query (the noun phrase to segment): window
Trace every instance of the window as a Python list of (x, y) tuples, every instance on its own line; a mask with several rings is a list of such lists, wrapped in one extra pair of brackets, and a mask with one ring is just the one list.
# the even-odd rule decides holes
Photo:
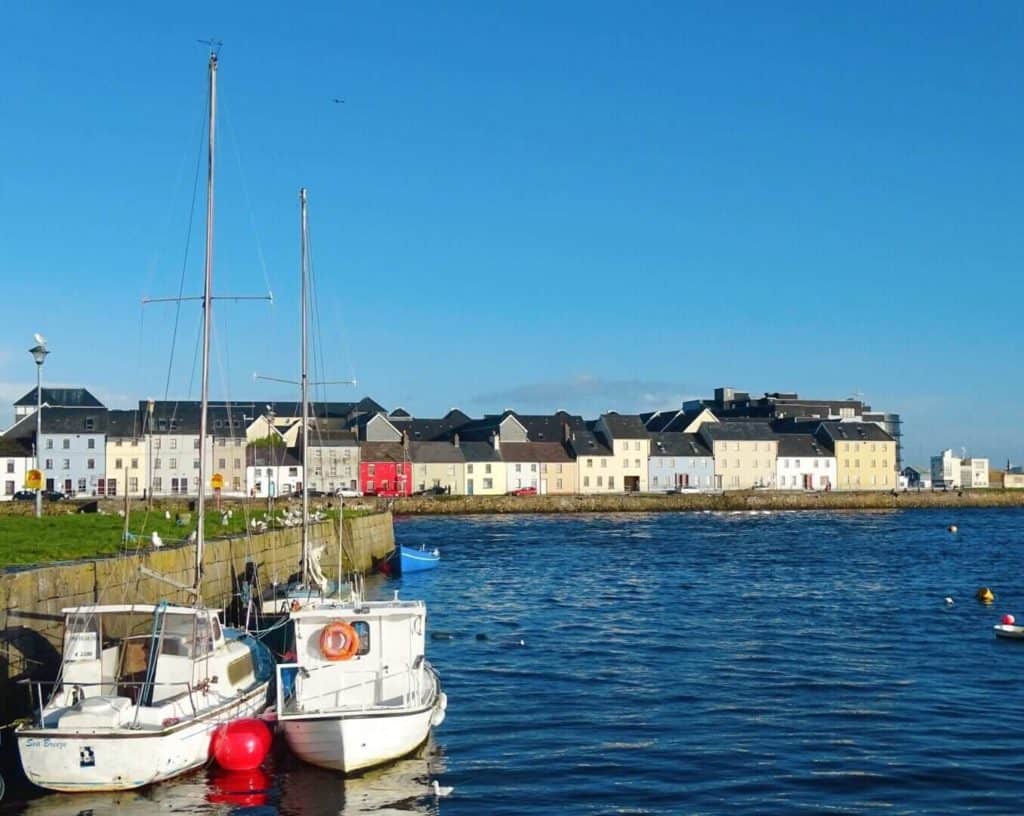
[(634, 468), (640, 468), (640, 461), (639, 459), (635, 459), (634, 462)]
[(369, 463), (368, 466), (368, 475), (373, 476), (375, 475), (375, 464), (373, 463)]
[(238, 470), (241, 466), (241, 460), (237, 458), (235, 459), (234, 460), (234, 468)]
[(563, 471), (563, 465), (559, 462), (556, 467), (556, 472), (558, 473), (562, 473)]
[(601, 467), (603, 468), (607, 467), (607, 460), (604, 458), (602, 458), (601, 461)]
[(563, 480), (559, 478), (559, 479), (556, 480), (556, 488), (560, 490), (562, 489), (563, 485)]
[(367, 480), (367, 492), (371, 494), (375, 492), (375, 484), (373, 480)]
[(53, 449), (53, 440), (51, 439), (47, 439), (46, 441), (45, 448), (48, 449)]
[(95, 449), (95, 439), (90, 437), (87, 441), (87, 448), (90, 449)]
[(608, 488), (610, 489), (614, 489), (614, 476), (609, 476), (608, 479)]
[(796, 468), (800, 468), (801, 464), (800, 460), (796, 458), (795, 462), (795, 466)]
[(491, 465), (489, 464), (485, 464), (485, 471), (486, 475), (491, 473)]
[(169, 462), (169, 466), (172, 470), (177, 468), (177, 459), (175, 458), (170, 458)]
[(593, 467), (593, 459), (589, 458), (586, 461), (586, 466), (589, 468)]
[(53, 460), (51, 459), (45, 459), (44, 469), (48, 470), (52, 470), (53, 468)]
[(226, 468), (226, 459), (222, 458), (218, 458), (218, 469), (222, 470)]
[(70, 469), (70, 460), (68, 459), (63, 459), (62, 462), (62, 469), (66, 470)]
[(298, 468), (296, 467), (289, 467), (289, 469), (288, 473), (289, 477), (297, 477), (298, 475)]
[(14, 460), (7, 460), (6, 465), (6, 473), (14, 473), (15, 471), (14, 464), (15, 466)]
[(447, 466), (447, 475), (450, 476), (454, 476), (455, 467), (452, 463)]
[(162, 465), (161, 459), (157, 457), (154, 461), (154, 466), (156, 469), (160, 469)]
[(628, 468), (629, 466), (629, 462), (628, 458), (623, 460), (623, 466), (624, 468)]
[(522, 467), (520, 463), (516, 463), (515, 466), (515, 471), (516, 473), (520, 473), (522, 469)]
[(15, 490), (15, 483), (12, 479), (5, 482), (5, 495), (10, 496), (14, 494)]
[(634, 442), (634, 450), (637, 451), (641, 450), (641, 442), (638, 440)]
[(171, 449), (176, 449), (177, 447), (177, 438), (173, 438), (169, 440)]
[(597, 487), (603, 487), (603, 476), (598, 475), (597, 480)]
[(138, 493), (138, 477), (130, 477), (128, 483), (128, 489), (130, 493)]
[(162, 477), (154, 477), (153, 482), (153, 486), (152, 488), (154, 492), (158, 492), (162, 491)]
[(193, 462), (193, 469), (199, 469), (200, 465), (200, 460), (198, 459), (194, 459)]
[(483, 485), (484, 489), (493, 489), (493, 480), (485, 477), (483, 480)]
[(537, 465), (536, 463), (532, 463), (530, 467), (531, 471), (532, 472), (536, 473), (537, 471)]
[(123, 467), (123, 460), (119, 458), (115, 459), (114, 466), (115, 470), (121, 470)]
[(468, 463), (467, 466), (467, 474), (473, 474), (474, 472), (474, 467), (472, 463)]
[(136, 469), (139, 467), (139, 462), (138, 458), (132, 458), (131, 461), (131, 468)]
[(122, 447), (122, 441), (121, 439), (117, 439), (115, 442), (115, 447)]
[(87, 417), (85, 420), (85, 431), (93, 431), (95, 424), (95, 419), (92, 417)]
[(87, 460), (87, 469), (91, 469), (89, 470), (95, 469), (95, 459), (91, 458)]
[(239, 492), (241, 489), (241, 481), (239, 476), (233, 476), (232, 483), (232, 488), (234, 492)]
[(66, 450), (70, 448), (70, 440), (66, 438), (62, 440), (62, 448)]
[(590, 483), (590, 477), (586, 474), (583, 478), (583, 486), (585, 487), (589, 487)]
[(199, 449), (200, 445), (200, 441), (198, 437), (193, 440), (193, 448), (195, 449)]
[(78, 479), (78, 492), (83, 493), (87, 491), (87, 479), (83, 477)]
[(365, 655), (370, 651), (371, 645), (370, 625), (365, 621), (353, 621), (351, 625), (358, 637), (359, 648), (355, 654), (358, 656)]
[(156, 449), (160, 449), (161, 447), (161, 439), (157, 438), (153, 440), (153, 445)]

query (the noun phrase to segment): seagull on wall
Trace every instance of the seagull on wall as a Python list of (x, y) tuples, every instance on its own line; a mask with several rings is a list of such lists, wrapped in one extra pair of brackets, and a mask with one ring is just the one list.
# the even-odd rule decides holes
[(151, 537), (151, 542), (154, 548), (160, 548), (163, 544), (162, 540), (157, 531), (153, 530)]
[(439, 798), (449, 796), (455, 789), (451, 786), (440, 786), (438, 781), (436, 779), (431, 782), (435, 798)]

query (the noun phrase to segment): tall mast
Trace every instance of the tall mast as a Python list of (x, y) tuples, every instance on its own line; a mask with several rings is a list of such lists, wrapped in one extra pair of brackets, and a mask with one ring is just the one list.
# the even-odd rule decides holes
[(197, 505), (198, 522), (196, 546), (195, 589), (196, 601), (201, 602), (202, 567), (205, 544), (205, 491), (206, 487), (205, 460), (205, 444), (208, 424), (209, 366), (212, 300), (214, 219), (215, 124), (216, 112), (216, 87), (217, 53), (211, 53), (209, 61), (209, 118), (207, 208), (205, 264), (203, 303), (202, 358), (199, 466), (199, 485)]
[(301, 255), (300, 265), (301, 287), (301, 367), (300, 382), (302, 410), (302, 577), (304, 586), (309, 586), (308, 476), (307, 458), (308, 440), (309, 404), (308, 397), (307, 304), (308, 255), (307, 188), (300, 188), (300, 233)]

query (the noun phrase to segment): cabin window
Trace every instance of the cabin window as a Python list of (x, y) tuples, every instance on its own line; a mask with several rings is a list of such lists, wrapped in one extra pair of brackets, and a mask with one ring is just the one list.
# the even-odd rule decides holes
[(359, 656), (366, 655), (371, 650), (371, 644), (370, 627), (368, 621), (353, 621), (351, 625), (358, 637), (359, 641), (359, 648), (355, 655)]

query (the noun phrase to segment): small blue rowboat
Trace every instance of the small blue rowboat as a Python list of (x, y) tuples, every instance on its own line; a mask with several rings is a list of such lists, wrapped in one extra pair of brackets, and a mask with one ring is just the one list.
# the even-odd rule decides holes
[(441, 556), (437, 549), (428, 550), (424, 547), (412, 548), (398, 544), (388, 559), (378, 563), (378, 569), (386, 575), (395, 575), (428, 570), (437, 567)]

